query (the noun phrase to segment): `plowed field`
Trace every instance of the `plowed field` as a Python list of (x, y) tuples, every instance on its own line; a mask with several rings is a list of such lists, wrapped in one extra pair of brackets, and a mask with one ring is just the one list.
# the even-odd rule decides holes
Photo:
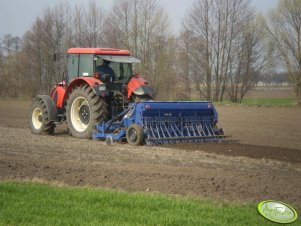
[(37, 135), (32, 135), (28, 127), (28, 113), (30, 102), (18, 101), (0, 101), (0, 180), (17, 179), (39, 180), (49, 182), (80, 186), (89, 186), (128, 191), (153, 192), (199, 197), (208, 197), (216, 199), (244, 201), (259, 201), (265, 199), (276, 199), (301, 207), (301, 108), (272, 108), (217, 106), (220, 118), (220, 126), (224, 128), (225, 134), (233, 136), (224, 142), (216, 144), (187, 144), (172, 146), (148, 147), (144, 146), (136, 147), (118, 143), (108, 146), (103, 142), (99, 141), (75, 139), (67, 134), (65, 125), (57, 127), (55, 136)]

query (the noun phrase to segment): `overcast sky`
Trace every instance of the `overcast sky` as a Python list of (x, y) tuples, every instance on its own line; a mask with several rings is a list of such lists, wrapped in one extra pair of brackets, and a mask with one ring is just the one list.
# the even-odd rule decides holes
[[(28, 30), (29, 30), (36, 17), (40, 15), (45, 8), (54, 6), (61, 1), (61, 0), (0, 0), (0, 38), (3, 38), (4, 34), (10, 33), (15, 36), (21, 37)], [(187, 10), (192, 4), (196, 0), (157, 0), (162, 3), (170, 16), (172, 25), (175, 30), (179, 30), (182, 18), (185, 14)], [(254, 7), (263, 12), (265, 12), (269, 9), (275, 7), (277, 4), (278, 0), (251, 0)], [(104, 7), (107, 10), (109, 10), (114, 0), (98, 0), (100, 5)], [(80, 5), (86, 4), (90, 0), (62, 0), (64, 2), (66, 1), (73, 5), (79, 4)]]

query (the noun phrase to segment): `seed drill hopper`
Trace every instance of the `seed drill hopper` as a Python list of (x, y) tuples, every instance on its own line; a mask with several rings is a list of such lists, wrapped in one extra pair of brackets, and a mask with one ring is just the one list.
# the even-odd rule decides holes
[(169, 144), (193, 142), (210, 142), (219, 141), (223, 136), (223, 131), (216, 126), (218, 120), (218, 116), (216, 110), (211, 102), (164, 102), (146, 101), (148, 102), (135, 103), (123, 112), (108, 122), (102, 122), (96, 126), (97, 130), (93, 135), (93, 139), (104, 139), (108, 137), (114, 140), (121, 140), (126, 138), (128, 143), (135, 145), (145, 144), (150, 145)]

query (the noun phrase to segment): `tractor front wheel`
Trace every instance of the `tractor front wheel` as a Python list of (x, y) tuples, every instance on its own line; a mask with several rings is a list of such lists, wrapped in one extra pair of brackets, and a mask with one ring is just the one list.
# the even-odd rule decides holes
[(142, 144), (144, 140), (144, 134), (142, 129), (139, 125), (135, 124), (131, 124), (133, 125), (129, 126), (126, 132), (126, 138), (128, 143), (135, 146), (142, 145)]
[(33, 101), (29, 117), (29, 121), (32, 134), (53, 134), (54, 132), (54, 126), (55, 128), (54, 122), (49, 120), (48, 112), (46, 104), (43, 100), (39, 98), (35, 98)]
[(105, 102), (102, 98), (95, 94), (91, 87), (88, 85), (84, 85), (75, 88), (70, 95), (67, 102), (66, 111), (66, 116), (67, 120), (68, 128), (70, 132), (74, 137), (81, 138), (91, 138), (96, 125), (97, 124), (103, 121), (107, 118), (108, 113)]

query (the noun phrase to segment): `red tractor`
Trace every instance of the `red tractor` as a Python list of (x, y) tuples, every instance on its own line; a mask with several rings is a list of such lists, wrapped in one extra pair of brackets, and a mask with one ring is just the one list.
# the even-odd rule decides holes
[(141, 62), (132, 56), (128, 50), (124, 50), (108, 48), (70, 48), (68, 51), (68, 59), (67, 72), (63, 80), (52, 89), (50, 96), (46, 95), (38, 95), (33, 102), (30, 115), (30, 125), (32, 133), (37, 134), (53, 134), (56, 123), (66, 122), (71, 135), (80, 138), (91, 138), (97, 124), (111, 119), (123, 111), (128, 108), (129, 104), (137, 101), (153, 99), (154, 91), (149, 85), (147, 81), (137, 74), (133, 74), (132, 64)]

